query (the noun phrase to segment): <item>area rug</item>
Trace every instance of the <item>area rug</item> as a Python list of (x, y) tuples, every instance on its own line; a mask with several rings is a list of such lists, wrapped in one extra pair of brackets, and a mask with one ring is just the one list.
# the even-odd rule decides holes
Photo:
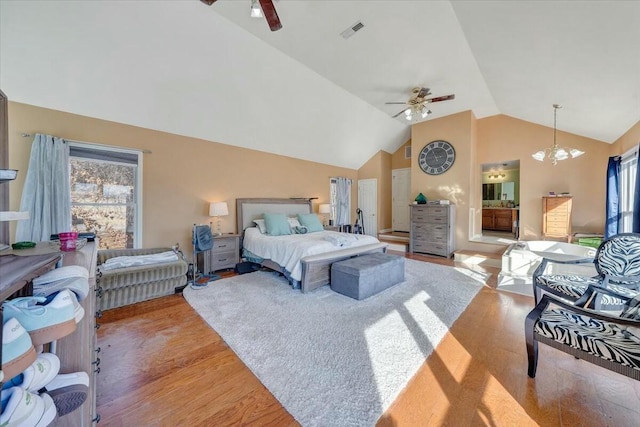
[(326, 286), (306, 294), (292, 289), (284, 278), (273, 272), (260, 271), (217, 281), (202, 289), (185, 288), (184, 295), (187, 301), (224, 340), (298, 422), (305, 426), (372, 426), (396, 398), (479, 290), (486, 278), (467, 270), (405, 259), (405, 281), (365, 300), (358, 301), (336, 293)]

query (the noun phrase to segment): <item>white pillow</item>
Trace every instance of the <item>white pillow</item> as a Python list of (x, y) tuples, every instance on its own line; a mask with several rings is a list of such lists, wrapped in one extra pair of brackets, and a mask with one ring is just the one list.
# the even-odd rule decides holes
[(264, 219), (256, 219), (252, 221), (255, 223), (261, 234), (266, 234), (266, 225)]
[(297, 217), (288, 217), (287, 219), (289, 223), (290, 228), (294, 231), (296, 227), (300, 227), (301, 225)]

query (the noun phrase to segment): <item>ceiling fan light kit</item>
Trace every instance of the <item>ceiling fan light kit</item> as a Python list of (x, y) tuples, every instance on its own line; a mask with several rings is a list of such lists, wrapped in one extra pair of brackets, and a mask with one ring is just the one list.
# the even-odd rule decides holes
[(257, 0), (251, 0), (251, 4), (250, 15), (253, 18), (260, 18), (264, 15), (262, 15), (262, 11), (259, 5)]
[(403, 113), (405, 114), (405, 120), (410, 121), (424, 119), (433, 112), (427, 107), (427, 104), (455, 99), (455, 95), (453, 94), (439, 97), (429, 98), (425, 98), (431, 94), (430, 89), (422, 87), (416, 87), (412, 89), (412, 94), (406, 102), (386, 102), (387, 105), (394, 104), (408, 105), (408, 106), (398, 113), (392, 116), (393, 119), (399, 116)]
[(557, 135), (557, 110), (563, 107), (558, 104), (553, 104), (554, 112), (554, 124), (553, 143), (552, 147), (538, 151), (532, 155), (533, 159), (543, 162), (547, 157), (553, 165), (556, 165), (558, 161), (566, 160), (570, 157), (575, 158), (585, 154), (583, 151), (573, 148), (558, 147), (556, 133)]
[[(256, 18), (265, 17), (271, 31), (276, 31), (282, 28), (282, 25), (272, 0), (251, 0), (250, 16)], [(210, 6), (218, 0), (200, 0), (204, 3)]]

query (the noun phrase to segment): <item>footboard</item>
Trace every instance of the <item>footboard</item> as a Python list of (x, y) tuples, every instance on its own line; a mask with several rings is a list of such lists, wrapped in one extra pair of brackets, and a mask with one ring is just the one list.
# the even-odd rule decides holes
[(305, 293), (330, 283), (330, 276), (331, 264), (335, 262), (356, 256), (378, 252), (386, 252), (388, 244), (384, 243), (376, 243), (352, 248), (348, 248), (333, 252), (309, 256), (305, 257), (301, 259), (302, 268), (301, 289), (303, 293)]

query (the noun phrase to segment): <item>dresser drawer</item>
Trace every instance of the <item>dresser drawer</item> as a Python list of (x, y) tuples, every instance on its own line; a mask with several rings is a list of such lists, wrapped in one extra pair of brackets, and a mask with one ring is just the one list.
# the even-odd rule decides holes
[(417, 241), (419, 242), (414, 242), (413, 247), (414, 252), (426, 253), (443, 256), (449, 256), (449, 247), (445, 244), (433, 243), (425, 242)]
[(237, 251), (237, 238), (233, 237), (214, 237), (214, 244), (211, 252), (228, 252)]
[(426, 212), (416, 210), (415, 208), (412, 212), (411, 218), (412, 222), (417, 222), (422, 223), (427, 222), (429, 217)]
[(446, 217), (449, 215), (449, 211), (448, 207), (434, 206), (430, 206), (427, 211), (427, 214), (432, 217)]
[(234, 268), (238, 261), (236, 252), (211, 252), (210, 271), (215, 271), (223, 269)]

